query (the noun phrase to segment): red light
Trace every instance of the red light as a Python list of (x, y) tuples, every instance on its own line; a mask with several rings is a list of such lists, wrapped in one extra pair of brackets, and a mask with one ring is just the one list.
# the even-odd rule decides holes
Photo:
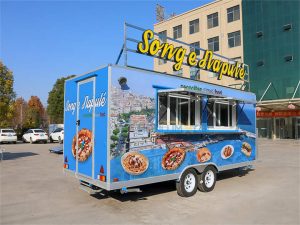
[(39, 134), (34, 134), (35, 136), (39, 136)]
[(101, 174), (104, 174), (104, 170), (103, 166), (101, 166), (100, 171)]
[(67, 169), (68, 169), (68, 164), (64, 164), (64, 168)]

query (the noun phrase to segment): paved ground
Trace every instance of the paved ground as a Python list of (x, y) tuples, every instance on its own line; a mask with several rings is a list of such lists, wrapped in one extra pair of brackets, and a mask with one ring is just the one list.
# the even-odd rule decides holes
[(0, 163), (1, 171), (0, 176), (1, 186), (0, 205), (1, 213), (0, 224), (273, 224), (300, 224), (299, 214), (300, 196), (299, 190), (300, 180), (299, 164), (300, 158), (300, 143), (292, 140), (273, 141), (259, 140), (260, 158), (254, 170), (245, 173), (232, 171), (220, 174), (214, 192), (204, 193), (199, 192), (191, 198), (182, 198), (177, 195), (174, 183), (170, 182), (144, 186), (142, 193), (129, 193), (125, 195), (114, 193), (103, 196), (90, 196), (78, 188), (78, 184), (73, 178), (65, 176), (62, 171), (62, 155), (50, 154), (47, 149), (56, 144), (26, 144), (4, 145), (6, 152), (4, 156), (5, 160)]

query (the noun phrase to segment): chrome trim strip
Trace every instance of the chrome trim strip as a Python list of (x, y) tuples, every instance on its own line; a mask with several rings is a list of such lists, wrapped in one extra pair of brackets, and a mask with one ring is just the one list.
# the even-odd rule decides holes
[(149, 184), (154, 183), (156, 183), (171, 180), (175, 180), (178, 178), (179, 174), (180, 173), (175, 173), (177, 174), (171, 174), (159, 176), (152, 177), (139, 179), (133, 180), (116, 182), (112, 182), (110, 185), (110, 190), (114, 190), (123, 188), (124, 187), (132, 187)]

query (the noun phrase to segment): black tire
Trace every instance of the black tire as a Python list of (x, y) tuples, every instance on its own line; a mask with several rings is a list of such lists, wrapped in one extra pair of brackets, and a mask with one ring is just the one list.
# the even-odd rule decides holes
[(14, 140), (13, 144), (17, 144), (16, 140), (15, 142)]
[(43, 142), (45, 143), (43, 144), (47, 144), (47, 140)]
[[(197, 191), (198, 176), (195, 170), (191, 168), (189, 168), (183, 172), (179, 181), (177, 182), (176, 183), (177, 192), (179, 196), (184, 197), (190, 197), (194, 195)], [(194, 188), (193, 186), (191, 187), (192, 184), (194, 183)], [(194, 178), (194, 181), (193, 180)]]
[[(217, 175), (217, 171), (216, 171), (215, 167), (211, 166), (207, 166), (204, 170), (199, 176), (198, 174), (198, 189), (203, 192), (209, 192), (213, 190), (215, 186), (216, 182)], [(211, 179), (213, 179), (212, 182), (214, 183), (211, 183)]]

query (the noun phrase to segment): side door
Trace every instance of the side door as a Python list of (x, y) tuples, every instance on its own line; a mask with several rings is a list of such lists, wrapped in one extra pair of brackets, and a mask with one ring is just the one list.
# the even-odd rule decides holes
[(90, 177), (94, 177), (94, 133), (95, 103), (95, 77), (91, 77), (77, 82), (77, 102), (79, 102), (79, 106), (77, 107), (76, 138), (76, 171), (78, 174)]

